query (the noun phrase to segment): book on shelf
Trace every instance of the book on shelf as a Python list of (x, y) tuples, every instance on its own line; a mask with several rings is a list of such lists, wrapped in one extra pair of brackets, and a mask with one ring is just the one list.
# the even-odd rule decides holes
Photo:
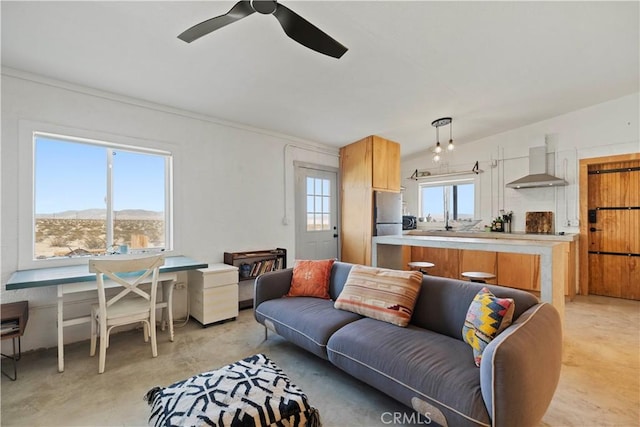
[(253, 262), (250, 272), (249, 277), (256, 277), (267, 272), (275, 271), (281, 269), (282, 269), (284, 260), (281, 257), (276, 259), (269, 259)]
[(244, 280), (253, 279), (264, 273), (278, 270), (286, 268), (286, 259), (287, 251), (283, 248), (270, 249), (258, 251), (238, 252), (224, 252), (224, 261), (226, 264), (239, 266), (246, 265), (243, 269), (243, 274), (239, 277)]

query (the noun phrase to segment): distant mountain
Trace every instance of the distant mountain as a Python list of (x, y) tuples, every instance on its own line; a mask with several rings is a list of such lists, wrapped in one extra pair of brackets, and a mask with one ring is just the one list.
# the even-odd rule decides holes
[[(36, 214), (36, 219), (91, 219), (95, 220), (99, 219), (103, 220), (106, 219), (106, 209), (86, 209), (84, 210), (70, 210), (56, 213), (44, 214)], [(114, 212), (116, 219), (129, 220), (161, 220), (165, 217), (163, 212), (152, 211), (140, 209), (125, 209), (123, 210)]]

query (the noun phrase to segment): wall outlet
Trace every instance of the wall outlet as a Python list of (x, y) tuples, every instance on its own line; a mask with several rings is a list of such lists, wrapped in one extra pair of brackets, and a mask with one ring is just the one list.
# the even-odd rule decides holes
[(579, 219), (571, 219), (567, 221), (567, 226), (570, 227), (579, 227)]

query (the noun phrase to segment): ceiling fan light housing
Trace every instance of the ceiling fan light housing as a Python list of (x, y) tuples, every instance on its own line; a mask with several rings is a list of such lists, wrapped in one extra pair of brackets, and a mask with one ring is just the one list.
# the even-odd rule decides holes
[(267, 15), (274, 13), (278, 6), (276, 1), (270, 0), (251, 0), (251, 6), (256, 12)]

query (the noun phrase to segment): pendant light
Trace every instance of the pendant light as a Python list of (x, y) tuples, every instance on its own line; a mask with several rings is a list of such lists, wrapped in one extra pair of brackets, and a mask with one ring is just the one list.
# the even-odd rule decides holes
[[(446, 117), (435, 120), (430, 124), (436, 128), (436, 145), (433, 151), (434, 155), (432, 160), (437, 163), (441, 160), (441, 154), (443, 150), (439, 140), (439, 127), (452, 124), (452, 117)], [(453, 151), (454, 147), (452, 136), (452, 130), (450, 126), (450, 138), (447, 147), (447, 151)]]
[[(442, 152), (441, 143), (440, 145), (439, 138), (439, 128), (437, 124), (436, 127), (436, 131), (437, 141), (436, 146), (434, 150), (435, 153), (438, 154)], [(433, 126), (433, 123), (432, 124)]]

